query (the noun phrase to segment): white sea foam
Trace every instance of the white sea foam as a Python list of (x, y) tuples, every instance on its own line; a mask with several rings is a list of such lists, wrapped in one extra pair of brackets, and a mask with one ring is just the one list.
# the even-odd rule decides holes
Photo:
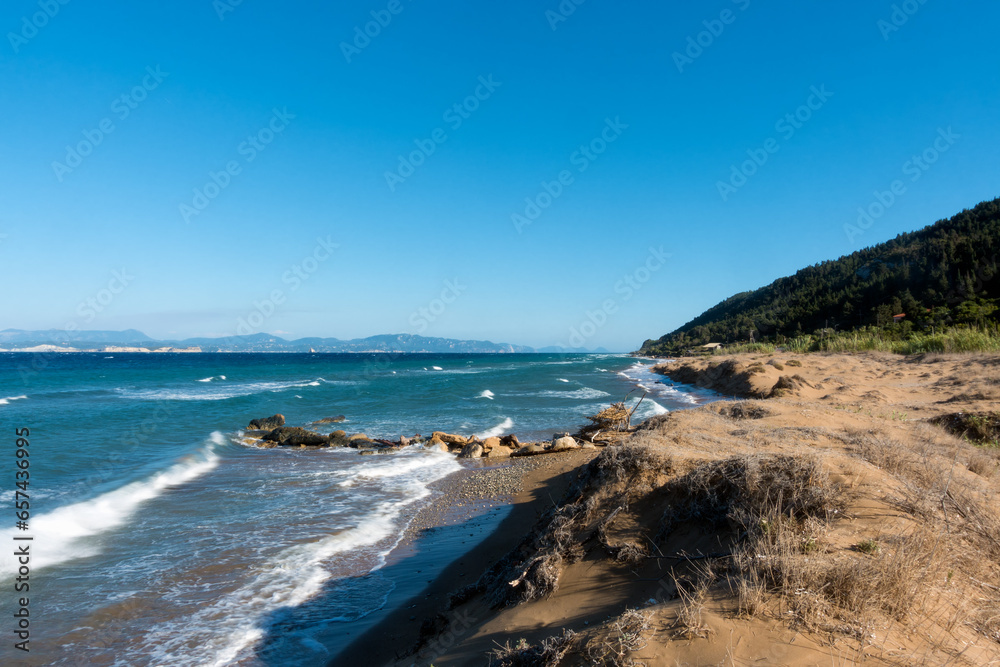
[(27, 399), (27, 395), (22, 395), (20, 396), (8, 397), (0, 399), (0, 405), (7, 405), (10, 401), (23, 400)]
[(534, 395), (550, 398), (561, 398), (579, 400), (589, 400), (609, 396), (611, 395), (606, 392), (588, 387), (584, 387), (580, 389), (571, 391), (547, 391), (539, 392)]
[(433, 366), (432, 369), (438, 371), (444, 370), (443, 369), (443, 368), (438, 366)]
[(556, 380), (565, 383), (569, 383), (570, 381), (571, 380), (560, 378), (559, 378)]
[(482, 392), (479, 396), (481, 398), (486, 398), (492, 400), (495, 396), (495, 394), (491, 391), (487, 389)]
[(502, 435), (507, 431), (513, 427), (514, 423), (511, 418), (505, 418), (501, 423), (489, 429), (476, 434), (476, 437), (483, 439)]
[[(167, 388), (163, 389), (139, 390), (116, 388), (116, 392), (126, 399), (145, 400), (211, 401), (222, 400), (261, 393), (287, 391), (285, 390), (320, 386), (322, 378), (317, 380), (290, 382), (259, 382), (239, 384), (214, 385), (210, 387), (196, 389)], [(338, 381), (329, 384), (340, 384)]]
[(206, 378), (197, 380), (199, 382), (205, 383), (210, 382), (215, 379), (214, 376)]
[[(446, 454), (414, 450), (414, 456), (396, 455), (406, 458), (370, 464), (357, 474), (383, 478), (397, 490), (405, 491), (402, 500), (382, 502), (358, 517), (355, 525), (322, 539), (285, 548), (252, 568), (251, 578), (246, 584), (186, 618), (151, 627), (146, 633), (139, 648), (143, 662), (182, 666), (207, 665), (222, 667), (250, 658), (255, 645), (268, 633), (267, 621), (280, 617), (280, 610), (301, 605), (322, 591), (325, 583), (332, 577), (331, 566), (339, 560), (337, 556), (361, 549), (377, 548), (375, 565), (366, 574), (383, 567), (386, 555), (402, 540), (407, 521), (401, 520), (404, 509), (430, 495), (429, 484), (461, 468), (454, 458)], [(133, 656), (122, 656), (116, 664), (124, 665), (134, 664)]]
[[(197, 454), (189, 456), (169, 468), (143, 480), (137, 481), (91, 499), (62, 507), (48, 513), (32, 517), (30, 521), (31, 534), (39, 544), (45, 544), (44, 549), (33, 556), (32, 565), (37, 569), (93, 555), (100, 552), (99, 546), (85, 539), (114, 529), (126, 523), (140, 508), (143, 503), (160, 495), (169, 488), (183, 485), (213, 470), (220, 462), (214, 448), (226, 441), (220, 432), (213, 432), (208, 442)], [(14, 573), (14, 559), (1, 559), (0, 573), (5, 575)], [(9, 544), (14, 530), (0, 531), (0, 539)]]

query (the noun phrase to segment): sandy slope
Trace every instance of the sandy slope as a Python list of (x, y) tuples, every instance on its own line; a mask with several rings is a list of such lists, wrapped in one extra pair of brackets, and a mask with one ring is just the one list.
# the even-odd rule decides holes
[[(726, 401), (650, 419), (625, 445), (638, 454), (623, 464), (609, 448), (592, 463), (581, 465), (578, 482), (476, 595), (446, 611), (446, 616), (474, 619), (471, 628), (438, 637), (396, 665), (489, 665), (489, 652), (504, 644), (536, 647), (534, 656), (511, 654), (506, 664), (557, 664), (537, 656), (541, 641), (570, 629), (576, 633), (565, 645), (561, 665), (601, 664), (692, 665), (1000, 664), (1000, 473), (996, 451), (974, 447), (926, 421), (934, 416), (966, 410), (1000, 410), (1000, 357), (927, 357), (915, 359), (870, 355), (777, 355), (668, 362), (662, 370), (674, 380), (727, 392), (772, 398), (734, 403)], [(728, 493), (712, 465), (735, 475), (765, 472), (750, 482), (760, 502), (749, 525), (712, 519), (711, 503)], [(526, 581), (555, 582), (555, 588), (524, 602), (515, 598), (527, 590), (517, 575), (524, 572)], [(797, 513), (797, 493), (823, 498), (826, 510)], [(769, 580), (738, 593), (756, 572), (766, 572)], [(646, 619), (631, 625), (625, 609), (641, 609)], [(698, 491), (701, 499), (683, 516), (677, 512)], [(498, 595), (510, 597), (508, 606), (491, 607)], [(533, 563), (545, 565), (544, 576), (529, 573)], [(783, 508), (767, 515), (767, 504)]]

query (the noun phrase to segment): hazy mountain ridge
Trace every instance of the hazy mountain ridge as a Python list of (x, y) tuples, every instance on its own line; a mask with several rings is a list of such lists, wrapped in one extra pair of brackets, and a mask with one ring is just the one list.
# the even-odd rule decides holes
[(258, 334), (220, 338), (198, 337), (179, 340), (156, 340), (137, 330), (115, 331), (75, 331), (52, 330), (32, 331), (9, 329), (0, 331), (0, 347), (21, 348), (49, 345), (79, 349), (99, 349), (107, 346), (122, 347), (140, 347), (150, 349), (169, 347), (176, 348), (198, 347), (205, 352), (284, 352), (351, 353), (382, 352), (425, 353), (535, 353), (532, 347), (487, 341), (433, 338), (407, 334), (388, 334), (344, 341), (336, 338), (309, 337), (290, 341), (270, 334)]

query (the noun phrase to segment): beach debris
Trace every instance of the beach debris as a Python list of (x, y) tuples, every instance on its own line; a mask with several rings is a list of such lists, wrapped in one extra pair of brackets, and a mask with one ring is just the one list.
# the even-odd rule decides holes
[[(644, 392), (641, 398), (631, 410), (627, 406), (627, 401), (632, 392), (629, 392), (621, 402), (612, 403), (609, 407), (594, 415), (586, 417), (592, 423), (581, 430), (581, 435), (592, 443), (597, 441), (598, 437), (603, 433), (623, 434), (631, 430), (631, 418), (635, 412), (644, 400), (648, 392)], [(615, 437), (605, 441), (616, 442), (619, 438)]]

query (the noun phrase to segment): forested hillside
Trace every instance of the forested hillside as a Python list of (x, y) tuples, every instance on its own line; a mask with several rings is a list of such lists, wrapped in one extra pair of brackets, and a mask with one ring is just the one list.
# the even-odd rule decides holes
[[(811, 266), (760, 289), (732, 296), (661, 339), (645, 341), (641, 353), (657, 355), (673, 354), (713, 342), (728, 343), (756, 341), (778, 342), (820, 330), (841, 332), (862, 327), (894, 327), (905, 332), (958, 325), (983, 326), (995, 324), (1000, 286), (997, 257), (1000, 252), (1000, 198), (915, 232), (902, 234), (890, 241), (837, 259)], [(906, 318), (894, 323), (894, 315), (906, 314)]]

